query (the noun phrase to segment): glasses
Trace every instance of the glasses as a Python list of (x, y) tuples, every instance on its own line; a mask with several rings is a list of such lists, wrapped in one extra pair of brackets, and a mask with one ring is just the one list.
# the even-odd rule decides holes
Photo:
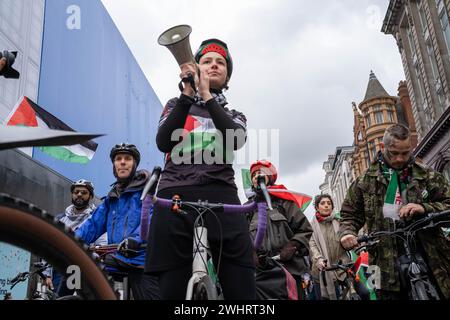
[(75, 195), (80, 194), (84, 196), (89, 194), (89, 192), (85, 190), (75, 190), (71, 193)]

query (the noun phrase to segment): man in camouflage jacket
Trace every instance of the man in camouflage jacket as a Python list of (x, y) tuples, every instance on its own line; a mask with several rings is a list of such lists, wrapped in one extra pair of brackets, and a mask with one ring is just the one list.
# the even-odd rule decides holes
[[(356, 179), (347, 192), (341, 211), (342, 220), (340, 225), (339, 236), (343, 247), (348, 250), (358, 245), (356, 236), (359, 230), (366, 224), (368, 233), (379, 231), (393, 231), (395, 223), (393, 219), (384, 217), (383, 209), (387, 189), (389, 182), (383, 174), (383, 166), (409, 173), (406, 188), (403, 194), (403, 204), (398, 213), (400, 219), (420, 218), (424, 214), (450, 209), (450, 187), (443, 175), (414, 161), (411, 155), (412, 149), (409, 129), (400, 125), (394, 125), (387, 129), (383, 139), (381, 152), (365, 173)], [(420, 231), (416, 240), (419, 249), (424, 255), (430, 271), (432, 272), (441, 293), (446, 299), (450, 298), (450, 244), (445, 238), (439, 227)], [(383, 237), (377, 246), (369, 250), (370, 264), (378, 266), (381, 272), (381, 288), (377, 291), (379, 299), (398, 299), (407, 297), (407, 290), (400, 285), (399, 274), (395, 264), (402, 242), (392, 237)]]

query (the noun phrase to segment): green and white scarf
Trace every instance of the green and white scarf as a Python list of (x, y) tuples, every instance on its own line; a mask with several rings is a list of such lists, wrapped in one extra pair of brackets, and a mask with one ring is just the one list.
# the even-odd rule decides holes
[(386, 193), (385, 200), (383, 208), (383, 214), (385, 218), (390, 218), (395, 220), (399, 220), (399, 211), (402, 206), (406, 203), (406, 187), (407, 185), (405, 177), (408, 173), (407, 169), (399, 171), (395, 170), (384, 165), (383, 168), (383, 175), (389, 182)]

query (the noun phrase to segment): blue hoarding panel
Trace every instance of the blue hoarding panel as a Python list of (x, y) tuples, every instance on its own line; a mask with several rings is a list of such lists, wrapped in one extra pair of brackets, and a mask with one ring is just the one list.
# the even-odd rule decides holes
[(86, 165), (73, 164), (54, 159), (35, 149), (34, 157), (65, 176), (73, 180), (82, 178), (91, 179), (96, 187), (96, 194), (100, 196), (105, 195), (114, 179), (109, 153), (112, 146), (121, 142), (129, 142), (137, 145), (142, 154), (141, 168), (151, 169), (155, 165), (162, 165), (163, 156), (157, 149), (155, 141), (158, 120), (162, 110), (162, 105), (100, 0), (47, 0), (46, 5), (38, 104), (77, 131), (108, 134), (95, 140), (99, 145), (93, 160)]
[(11, 287), (11, 280), (19, 274), (19, 273), (28, 271), (30, 266), (30, 252), (21, 249), (1, 242), (0, 243), (0, 299), (3, 299), (6, 293), (12, 293), (12, 300), (22, 300), (26, 298), (27, 292), (28, 280), (17, 284), (12, 290)]

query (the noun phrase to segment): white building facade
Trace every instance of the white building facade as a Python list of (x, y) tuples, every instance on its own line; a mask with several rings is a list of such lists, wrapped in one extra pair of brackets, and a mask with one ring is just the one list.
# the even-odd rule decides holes
[(342, 147), (337, 147), (335, 154), (329, 156), (327, 161), (323, 163), (323, 168), (326, 173), (325, 182), (320, 186), (321, 194), (325, 193), (330, 194), (333, 200), (335, 208), (335, 211), (340, 211), (341, 207), (346, 195), (347, 190), (355, 178), (353, 176), (351, 168), (351, 161), (354, 150), (354, 147), (350, 146), (344, 146)]
[(0, 0), (0, 51), (17, 51), (18, 55), (13, 67), (21, 73), (20, 80), (0, 78), (0, 123), (2, 123), (14, 107), (16, 103), (21, 96), (25, 95), (37, 102), (38, 94), (42, 41), (44, 18), (45, 0)]

